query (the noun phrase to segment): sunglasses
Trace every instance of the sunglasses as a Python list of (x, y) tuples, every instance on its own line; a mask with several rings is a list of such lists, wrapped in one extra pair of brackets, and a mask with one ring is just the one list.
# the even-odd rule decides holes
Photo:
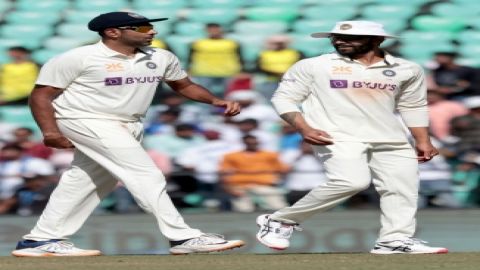
[(333, 41), (341, 40), (342, 41), (358, 41), (367, 38), (368, 36), (349, 35), (348, 35), (331, 35), (330, 38)]
[(117, 29), (124, 30), (130, 30), (141, 33), (147, 33), (154, 29), (154, 26), (152, 25), (143, 25), (141, 26), (127, 26), (117, 27)]

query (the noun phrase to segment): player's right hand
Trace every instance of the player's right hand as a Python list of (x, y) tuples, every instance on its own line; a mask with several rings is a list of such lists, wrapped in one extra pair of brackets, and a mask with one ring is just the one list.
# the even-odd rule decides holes
[(44, 134), (44, 138), (43, 141), (46, 146), (54, 148), (61, 149), (75, 148), (73, 144), (64, 136), (60, 133), (50, 133), (48, 134)]
[(309, 129), (301, 133), (303, 137), (306, 142), (315, 145), (330, 145), (334, 143), (332, 137), (326, 132), (321, 130), (315, 129)]

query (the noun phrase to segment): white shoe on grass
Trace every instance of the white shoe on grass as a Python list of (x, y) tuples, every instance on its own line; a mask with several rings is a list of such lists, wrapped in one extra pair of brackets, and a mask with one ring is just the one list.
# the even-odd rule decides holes
[(204, 234), (198, 237), (190, 239), (183, 241), (171, 241), (170, 253), (174, 255), (180, 255), (194, 253), (204, 253), (220, 251), (224, 251), (240, 247), (246, 244), (240, 240), (225, 240), (223, 235), (214, 234), (208, 233), (210, 234)]
[(296, 224), (288, 224), (273, 220), (268, 217), (270, 216), (265, 214), (257, 217), (256, 222), (259, 227), (260, 227), (256, 237), (259, 242), (268, 247), (277, 250), (284, 250), (288, 248), (290, 244), (289, 240), (292, 235), (294, 230), (299, 231), (303, 230)]
[(403, 240), (397, 240), (385, 242), (377, 242), (374, 247), (369, 253), (376, 254), (441, 254), (448, 253), (448, 249), (443, 247), (434, 247), (426, 246), (427, 242), (419, 239), (411, 238)]
[(19, 257), (45, 257), (68, 256), (97, 256), (102, 254), (99, 250), (86, 250), (75, 247), (73, 243), (61, 240), (34, 241), (32, 240), (25, 240), (18, 242), (16, 249), (10, 253), (14, 256)]

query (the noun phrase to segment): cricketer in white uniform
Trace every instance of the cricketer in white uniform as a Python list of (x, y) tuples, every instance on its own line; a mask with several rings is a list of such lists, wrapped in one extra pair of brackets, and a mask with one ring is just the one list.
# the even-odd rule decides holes
[(165, 50), (148, 47), (156, 33), (150, 22), (166, 19), (148, 19), (138, 14), (125, 12), (113, 12), (99, 15), (88, 24), (89, 29), (100, 33), (102, 40), (97, 43), (73, 49), (50, 60), (42, 68), (30, 99), (32, 112), (43, 133), (45, 145), (58, 148), (75, 148), (75, 154), (71, 169), (64, 173), (46, 208), (32, 231), (20, 242), (12, 253), (16, 256), (82, 256), (99, 255), (101, 251), (80, 249), (65, 241), (81, 227), (103, 197), (113, 190), (119, 180), (124, 184), (142, 208), (156, 217), (160, 231), (172, 243), (171, 254), (218, 251), (242, 246), (243, 242), (239, 240), (228, 241), (217, 235), (204, 233), (187, 225), (171, 201), (166, 191), (166, 183), (163, 174), (155, 165), (141, 145), (143, 126), (140, 120), (146, 113), (159, 83), (166, 82), (177, 92), (193, 100), (223, 107), (226, 115), (237, 115), (240, 110), (239, 103), (218, 99), (204, 88), (190, 81), (175, 55)]
[[(372, 181), (380, 196), (381, 216), (381, 227), (375, 248), (370, 252), (380, 254), (403, 253), (447, 253), (447, 249), (426, 246), (424, 241), (412, 238), (415, 232), (418, 191), (418, 163), (427, 161), (439, 153), (431, 144), (428, 134), (428, 115), (424, 74), (420, 66), (412, 62), (393, 56), (378, 48), (383, 39), (395, 37), (386, 33), (381, 24), (367, 21), (346, 21), (337, 23), (332, 31), (312, 34), (313, 37), (329, 37), (337, 52), (299, 61), (286, 72), (272, 99), (272, 103), (280, 116), (298, 129), (306, 141), (312, 144), (316, 153), (324, 163), (328, 182), (317, 187), (291, 207), (284, 208), (270, 215), (261, 215), (256, 219), (260, 229), (256, 237), (262, 244), (275, 249), (286, 249), (289, 245), (289, 238), (299, 223), (316, 213), (328, 210), (368, 187)], [(414, 150), (410, 144), (395, 113), (400, 115), (416, 141)]]

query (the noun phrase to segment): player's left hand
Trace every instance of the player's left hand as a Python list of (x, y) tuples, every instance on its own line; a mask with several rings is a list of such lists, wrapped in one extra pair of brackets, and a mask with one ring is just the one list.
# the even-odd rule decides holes
[(435, 156), (439, 154), (439, 152), (430, 142), (426, 142), (424, 143), (417, 143), (415, 147), (416, 148), (417, 156), (417, 160), (421, 163), (426, 162), (430, 160)]
[(226, 108), (224, 110), (224, 115), (227, 116), (233, 116), (239, 114), (241, 110), (241, 107), (239, 103), (235, 101), (230, 101), (217, 99), (212, 102), (213, 107), (214, 106)]

